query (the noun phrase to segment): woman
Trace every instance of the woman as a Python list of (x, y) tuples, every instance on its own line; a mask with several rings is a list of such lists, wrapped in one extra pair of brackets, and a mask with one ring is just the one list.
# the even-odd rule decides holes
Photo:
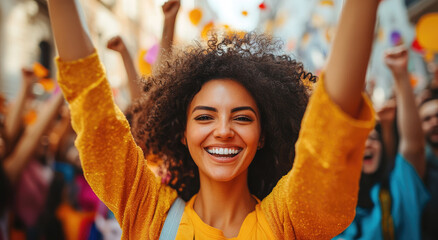
[[(73, 127), (78, 134), (77, 145), (86, 177), (95, 192), (115, 214), (123, 230), (123, 239), (158, 239), (169, 209), (178, 195), (187, 201), (175, 239), (224, 239), (228, 238), (247, 239), (260, 239), (331, 238), (343, 230), (350, 222), (354, 214), (364, 141), (373, 125), (373, 115), (369, 103), (361, 94), (368, 62), (378, 1), (347, 1), (329, 62), (324, 76), (314, 94), (302, 123), (299, 141), (295, 143), (308, 98), (301, 65), (287, 56), (278, 54), (280, 46), (270, 42), (268, 38), (249, 34), (244, 37), (211, 38), (207, 47), (196, 45), (188, 48), (160, 67), (151, 79), (152, 86), (148, 85), (147, 98), (140, 102), (137, 109), (141, 116), (135, 126), (146, 147), (147, 152), (164, 156), (173, 175), (170, 187), (160, 183), (146, 166), (142, 151), (135, 144), (126, 121), (120, 111), (114, 104), (105, 74), (92, 44), (83, 28), (73, 0), (63, 1), (48, 1), (58, 52), (59, 81), (72, 112)], [(344, 46), (355, 43), (356, 52), (347, 51)], [(294, 169), (290, 171), (291, 162), (294, 158)], [(266, 171), (270, 176), (263, 178)]]

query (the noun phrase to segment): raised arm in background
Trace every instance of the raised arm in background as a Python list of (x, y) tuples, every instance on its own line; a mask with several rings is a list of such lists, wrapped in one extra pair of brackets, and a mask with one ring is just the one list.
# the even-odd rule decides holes
[(343, 8), (330, 54), (325, 70), (324, 81), (327, 92), (334, 102), (345, 112), (353, 117), (357, 117), (362, 101), (361, 93), (363, 89), (367, 68), (372, 46), (377, 9), (380, 0), (346, 0), (344, 4)]
[(22, 119), (24, 110), (25, 103), (31, 96), (31, 90), (32, 84), (36, 81), (36, 77), (33, 71), (23, 68), (22, 71), (22, 83), (20, 91), (18, 94), (14, 104), (10, 107), (10, 111), (6, 118), (5, 123), (5, 133), (7, 142), (12, 143), (16, 141), (21, 128), (23, 127), (23, 123)]
[(415, 97), (410, 82), (410, 78), (407, 66), (408, 64), (408, 53), (406, 48), (400, 46), (389, 50), (385, 54), (385, 62), (392, 72), (395, 82), (396, 98), (398, 109), (397, 120), (400, 136), (399, 151), (407, 161), (409, 161), (415, 168), (420, 177), (424, 177), (425, 167), (425, 144), (423, 132), (421, 126), (421, 122), (415, 102)]
[(2, 164), (3, 164), (6, 173), (11, 183), (13, 184), (17, 181), (19, 177), (21, 172), (24, 168), (37, 147), (42, 135), (44, 134), (51, 124), (57, 115), (59, 110), (63, 103), (63, 96), (59, 93), (52, 98), (49, 102), (45, 103), (45, 106), (42, 106), (41, 111), (39, 111), (37, 121), (32, 125), (27, 127), (23, 135), (20, 139), (12, 152), (5, 160)]
[(180, 6), (180, 0), (170, 0), (163, 4), (162, 9), (164, 15), (164, 19), (162, 35), (160, 46), (160, 50), (159, 53), (158, 58), (154, 66), (163, 62), (166, 54), (170, 54), (172, 50), (172, 46), (174, 38), (174, 33), (177, 14), (179, 10)]
[(129, 52), (121, 36), (115, 36), (109, 40), (107, 44), (107, 48), (115, 51), (120, 53), (124, 64), (128, 79), (128, 83), (131, 97), (131, 102), (132, 102), (139, 98), (141, 95), (142, 90), (138, 82), (139, 75), (135, 67), (135, 65)]

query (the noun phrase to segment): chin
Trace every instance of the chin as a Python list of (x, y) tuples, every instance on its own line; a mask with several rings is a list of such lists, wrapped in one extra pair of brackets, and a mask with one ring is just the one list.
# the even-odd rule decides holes
[(238, 172), (235, 171), (235, 169), (229, 169), (222, 167), (215, 167), (217, 168), (212, 168), (208, 173), (208, 178), (210, 178), (212, 180), (219, 182), (227, 182), (231, 181), (235, 179), (239, 176)]

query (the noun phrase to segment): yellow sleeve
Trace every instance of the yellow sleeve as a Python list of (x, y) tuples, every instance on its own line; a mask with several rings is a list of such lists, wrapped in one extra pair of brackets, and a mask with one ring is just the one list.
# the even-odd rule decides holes
[(365, 142), (369, 133), (374, 127), (374, 113), (370, 101), (363, 95), (363, 104), (360, 111), (360, 115), (356, 120), (343, 112), (330, 98), (324, 88), (323, 78), (321, 78), (317, 88), (311, 98), (302, 122), (299, 138), (296, 144), (296, 155), (292, 170), (280, 180), (274, 189), (262, 202), (262, 208), (274, 232), (279, 239), (330, 239), (340, 233), (347, 228), (354, 218), (360, 179)]
[(135, 143), (130, 131), (129, 124), (120, 109), (115, 105), (110, 86), (106, 78), (106, 74), (97, 54), (96, 52), (87, 57), (73, 62), (64, 62), (57, 57), (58, 75), (58, 80), (65, 97), (69, 103), (72, 119), (72, 125), (77, 134), (75, 144), (79, 151), (85, 177), (95, 193), (114, 213), (123, 231), (123, 239), (157, 239), (171, 204), (177, 196), (176, 191), (162, 184), (148, 168), (142, 151)]

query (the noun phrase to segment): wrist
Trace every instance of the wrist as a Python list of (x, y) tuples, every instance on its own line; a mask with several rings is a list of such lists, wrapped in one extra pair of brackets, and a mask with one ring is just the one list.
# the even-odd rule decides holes
[(165, 15), (164, 20), (166, 24), (174, 24), (176, 20), (176, 14), (174, 15)]
[(403, 81), (409, 81), (410, 78), (409, 73), (408, 71), (402, 71), (398, 72), (392, 72), (392, 74), (394, 78), (396, 83)]

